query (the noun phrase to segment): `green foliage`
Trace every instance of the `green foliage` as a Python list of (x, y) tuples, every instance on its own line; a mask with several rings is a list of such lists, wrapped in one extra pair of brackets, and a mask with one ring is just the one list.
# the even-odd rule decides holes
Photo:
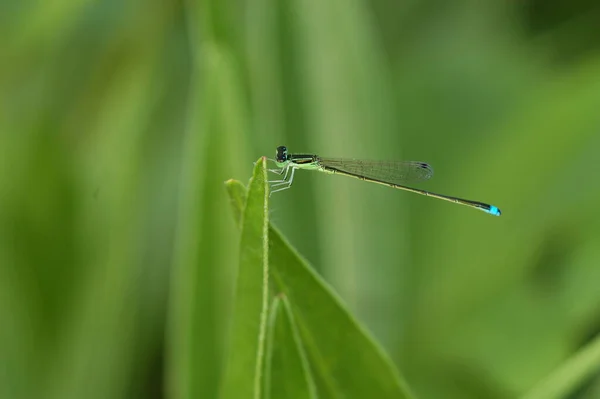
[(268, 361), (266, 364), (265, 375), (267, 393), (264, 397), (307, 398), (318, 398), (315, 384), (307, 360), (307, 355), (302, 343), (289, 302), (285, 295), (278, 295), (273, 300), (273, 304), (271, 308)]
[(269, 260), (268, 228), (267, 175), (264, 159), (256, 164), (254, 174), (250, 182), (248, 195), (243, 208), (235, 212), (242, 215), (241, 222), (242, 233), (239, 268), (237, 274), (235, 297), (232, 316), (231, 341), (223, 384), (221, 397), (226, 398), (252, 397), (258, 399), (262, 397), (263, 369), (265, 354), (266, 329), (268, 304)]
[[(593, 2), (474, 2), (359, 0), (227, 0), (51, 2), (7, 1), (0, 4), (0, 399), (215, 398), (237, 389), (252, 397), (261, 381), (260, 396), (387, 396), (397, 397), (409, 390), (422, 399), (539, 398), (597, 399), (600, 395), (597, 342), (600, 331), (600, 187), (597, 183), (600, 141), (600, 43), (597, 32), (600, 6)], [(497, 204), (504, 213), (499, 219), (451, 204), (339, 177), (298, 170), (292, 188), (262, 201), (264, 175), (250, 184), (257, 197), (247, 203), (258, 218), (245, 220), (246, 189), (237, 182), (251, 175), (252, 161), (284, 144), (292, 151), (335, 157), (421, 160), (433, 164), (436, 176), (419, 188)], [(269, 263), (269, 284), (265, 285), (262, 259)], [(244, 384), (226, 386), (243, 371)], [(268, 255), (264, 248), (266, 219), (269, 227)]]
[(587, 378), (594, 375), (600, 367), (600, 337), (597, 337), (567, 361), (558, 369), (531, 390), (523, 399), (538, 399), (562, 398), (567, 396)]
[[(277, 324), (271, 328), (276, 329), (271, 334), (271, 363), (266, 365), (270, 386), (265, 388), (274, 398), (294, 396), (278, 396), (294, 378), (304, 380), (306, 392), (314, 396), (315, 380), (319, 397), (337, 397), (360, 398), (369, 396), (391, 398), (409, 398), (406, 388), (389, 359), (357, 323), (322, 279), (315, 274), (305, 262), (272, 225), (268, 230), (261, 230), (262, 224), (268, 224), (265, 174), (264, 157), (257, 165), (246, 200), (241, 183), (232, 180), (227, 183), (235, 215), (241, 216), (242, 236), (240, 265), (233, 316), (234, 320), (228, 370), (234, 370), (226, 375), (224, 398), (250, 397), (254, 385), (254, 398), (259, 398), (261, 379), (252, 380), (250, 370), (261, 363), (265, 352), (262, 344), (266, 307), (263, 301), (262, 310), (260, 306), (268, 279), (273, 279), (272, 291), (283, 298), (284, 313), (279, 318), (285, 317), (284, 326), (277, 328)], [(282, 370), (277, 361), (282, 359), (281, 351), (298, 358), (282, 360), (300, 362), (301, 372), (290, 376), (291, 380), (277, 378), (280, 374), (286, 375), (291, 370)], [(288, 338), (276, 333), (282, 328), (289, 330)], [(268, 239), (268, 256), (260, 250)], [(272, 316), (277, 323), (277, 313)], [(261, 275), (268, 272), (269, 278)]]

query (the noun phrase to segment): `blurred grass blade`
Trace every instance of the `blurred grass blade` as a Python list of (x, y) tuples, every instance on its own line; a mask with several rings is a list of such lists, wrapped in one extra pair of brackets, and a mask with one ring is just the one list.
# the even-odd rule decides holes
[[(345, 308), (338, 298), (326, 284), (308, 265), (272, 225), (269, 231), (270, 243), (269, 248), (270, 270), (277, 292), (287, 295), (298, 328), (303, 345), (306, 349), (310, 367), (314, 375), (319, 397), (326, 397), (362, 398), (366, 397), (387, 398), (411, 398), (408, 388), (387, 356)], [(236, 217), (241, 214), (240, 206), (244, 201), (244, 189), (240, 182), (231, 180), (226, 183)], [(242, 251), (248, 250), (242, 247)]]
[(600, 370), (600, 334), (594, 340), (569, 359), (561, 366), (524, 396), (523, 399), (556, 399), (566, 397), (582, 385), (585, 380)]
[(268, 193), (266, 180), (266, 162), (263, 157), (255, 166), (254, 173), (249, 185), (249, 192), (243, 212), (240, 257), (235, 295), (228, 361), (221, 391), (221, 398), (261, 398), (262, 392), (264, 351), (268, 305)]
[(266, 368), (265, 397), (274, 399), (279, 398), (317, 398), (316, 387), (308, 363), (307, 357), (298, 332), (288, 300), (282, 294), (274, 299), (270, 311), (268, 342), (268, 357)]
[[(183, 160), (181, 169), (179, 217), (174, 264), (172, 268), (167, 339), (167, 391), (178, 399), (217, 398), (225, 359), (224, 354), (226, 334), (229, 330), (235, 275), (239, 258), (237, 237), (239, 230), (229, 218), (229, 208), (223, 205), (228, 198), (222, 189), (222, 183), (228, 176), (248, 174), (247, 166), (254, 157), (246, 155), (243, 149), (251, 147), (246, 138), (246, 105), (240, 91), (243, 84), (235, 54), (227, 45), (206, 39), (195, 31), (208, 27), (195, 21), (208, 11), (195, 1), (189, 4), (191, 12), (188, 27), (194, 40), (201, 40), (192, 47), (194, 55), (183, 147)], [(227, 148), (240, 156), (223, 162), (222, 148)]]

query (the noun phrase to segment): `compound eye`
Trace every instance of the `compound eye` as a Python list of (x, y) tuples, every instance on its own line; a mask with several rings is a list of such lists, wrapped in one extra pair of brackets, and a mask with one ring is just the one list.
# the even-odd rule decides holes
[(284, 146), (278, 146), (276, 152), (276, 161), (279, 162), (285, 162), (287, 159), (287, 148)]

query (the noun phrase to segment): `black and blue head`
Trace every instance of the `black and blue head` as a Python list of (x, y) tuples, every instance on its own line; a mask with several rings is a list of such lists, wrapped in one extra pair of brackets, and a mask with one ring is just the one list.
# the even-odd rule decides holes
[(289, 155), (287, 149), (287, 147), (283, 146), (279, 146), (276, 150), (276, 162), (279, 163), (284, 163), (288, 161), (289, 159)]

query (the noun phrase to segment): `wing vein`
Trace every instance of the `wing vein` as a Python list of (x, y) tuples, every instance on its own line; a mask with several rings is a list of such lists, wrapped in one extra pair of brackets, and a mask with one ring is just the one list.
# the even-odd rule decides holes
[(432, 177), (433, 173), (432, 167), (427, 163), (415, 161), (375, 161), (351, 159), (331, 158), (319, 158), (319, 162), (322, 166), (332, 168), (344, 172), (394, 184), (401, 184), (407, 182), (413, 182), (426, 180)]

